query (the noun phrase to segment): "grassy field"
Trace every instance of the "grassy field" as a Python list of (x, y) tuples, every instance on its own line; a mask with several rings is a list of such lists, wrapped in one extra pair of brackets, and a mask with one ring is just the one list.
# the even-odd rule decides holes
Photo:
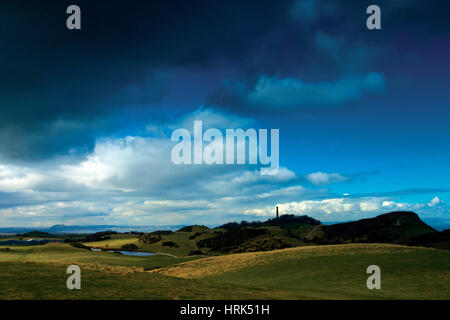
[[(0, 262), (1, 273), (0, 290), (0, 299), (268, 299), (273, 298), (276, 293), (269, 293), (260, 289), (229, 284), (219, 285), (203, 280), (190, 280), (140, 272), (129, 272), (120, 268), (86, 268), (82, 265), (82, 275), (81, 290), (68, 290), (66, 286), (66, 266), (59, 264), (28, 263), (10, 262)], [(274, 297), (283, 298), (282, 294)]]
[[(93, 252), (60, 243), (29, 247), (13, 247), (9, 252), (0, 246), (0, 293), (2, 299), (450, 299), (450, 251), (382, 244), (360, 244), (301, 247), (262, 252), (234, 254), (205, 258), (175, 258), (167, 256), (133, 257), (105, 252)], [(68, 276), (65, 271), (69, 264), (79, 264), (82, 271), (82, 290), (68, 290), (65, 283)], [(381, 266), (382, 290), (367, 290), (366, 285), (366, 269), (371, 263)]]
[[(208, 258), (152, 271), (162, 274), (191, 279), (207, 279), (219, 283), (233, 283), (237, 285), (248, 285), (255, 284), (268, 290), (281, 291), (289, 294), (292, 298), (327, 299), (450, 299), (450, 252), (441, 250), (383, 244), (352, 244), (346, 245), (300, 247), (266, 252), (245, 253)], [(366, 285), (367, 275), (364, 270), (372, 263), (380, 266), (382, 274), (382, 290), (367, 290)]]

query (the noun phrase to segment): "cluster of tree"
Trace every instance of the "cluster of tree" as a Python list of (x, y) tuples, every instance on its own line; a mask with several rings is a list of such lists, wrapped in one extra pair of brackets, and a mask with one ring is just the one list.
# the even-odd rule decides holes
[(121, 249), (125, 250), (130, 251), (138, 250), (138, 246), (136, 244), (130, 243), (131, 244), (126, 244), (121, 246)]
[(156, 231), (149, 233), (140, 235), (138, 238), (138, 241), (142, 244), (150, 244), (158, 242), (162, 240), (162, 236), (164, 235), (168, 235), (173, 234), (173, 231), (163, 230), (165, 231)]
[(274, 226), (280, 226), (282, 227), (286, 225), (293, 224), (303, 224), (316, 225), (320, 225), (321, 223), (320, 221), (310, 217), (306, 215), (301, 216), (297, 216), (292, 214), (286, 214), (282, 215), (278, 218), (269, 219), (263, 222), (259, 221), (250, 222), (244, 221), (239, 222), (241, 223), (235, 222), (227, 223), (217, 228), (229, 230), (235, 230), (243, 228), (251, 227)]
[(117, 232), (113, 231), (105, 231), (103, 232), (99, 232), (87, 235), (84, 239), (83, 242), (94, 242), (98, 241), (107, 240), (111, 239), (110, 235), (117, 234)]
[(174, 242), (172, 241), (165, 241), (164, 243), (163, 241), (161, 245), (164, 246), (172, 247), (176, 248), (180, 247)]
[(318, 220), (310, 217), (306, 215), (298, 216), (291, 214), (286, 214), (279, 216), (279, 218), (274, 218), (270, 219), (265, 222), (261, 224), (267, 226), (279, 226), (283, 227), (287, 225), (298, 224), (317, 225), (321, 225), (321, 222)]
[(228, 252), (232, 251), (236, 249), (245, 242), (254, 238), (258, 236), (263, 235), (268, 233), (267, 229), (262, 229), (246, 228), (244, 229), (236, 229), (230, 230), (224, 233), (221, 233), (216, 236), (198, 241), (197, 242), (197, 247), (205, 247), (209, 248), (214, 251), (223, 252)]
[(83, 236), (79, 236), (81, 237), (72, 237), (66, 238), (62, 241), (65, 243), (73, 243), (80, 242), (84, 241), (85, 237)]
[(44, 238), (52, 238), (56, 237), (56, 236), (46, 232), (36, 231), (32, 231), (30, 232), (21, 234), (17, 234), (17, 236), (23, 237), (27, 237)]
[(213, 251), (225, 253), (253, 252), (280, 249), (291, 247), (292, 245), (284, 239), (271, 233), (267, 228), (243, 228), (239, 229), (235, 229), (220, 233), (213, 237), (201, 240), (197, 242), (197, 245), (202, 248), (207, 247)]
[(241, 221), (240, 223), (236, 222), (233, 222), (227, 223), (218, 227), (219, 228), (229, 230), (237, 230), (242, 228), (251, 227), (256, 227), (261, 226), (262, 222), (260, 221), (249, 222), (245, 221)]

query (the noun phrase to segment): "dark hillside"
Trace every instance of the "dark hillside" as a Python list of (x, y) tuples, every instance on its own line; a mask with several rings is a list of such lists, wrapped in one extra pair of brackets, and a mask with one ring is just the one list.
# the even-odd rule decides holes
[(329, 225), (321, 225), (308, 232), (303, 236), (303, 240), (321, 244), (335, 244), (360, 242), (399, 243), (403, 243), (410, 238), (425, 234), (438, 233), (437, 231), (420, 220), (417, 214), (410, 212), (392, 212), (372, 218), (359, 220), (352, 222)]
[(197, 242), (197, 246), (201, 248), (208, 248), (213, 251), (224, 253), (231, 253), (263, 251), (286, 248), (291, 246), (290, 244), (282, 239), (277, 237), (272, 234), (265, 228), (242, 228), (240, 229), (230, 230), (224, 233), (219, 234), (213, 237), (202, 240)]
[(415, 236), (407, 240), (404, 244), (416, 246), (432, 247), (446, 250), (450, 250), (450, 228), (441, 232), (435, 233), (428, 233), (420, 235)]

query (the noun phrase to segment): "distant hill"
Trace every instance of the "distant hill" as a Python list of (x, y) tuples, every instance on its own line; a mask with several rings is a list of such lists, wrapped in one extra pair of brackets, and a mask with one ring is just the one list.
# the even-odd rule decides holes
[(90, 234), (107, 230), (110, 230), (118, 232), (149, 232), (159, 230), (177, 230), (185, 225), (150, 226), (128, 226), (106, 225), (98, 225), (70, 226), (59, 224), (48, 228), (38, 227), (16, 227), (18, 228), (8, 227), (4, 228), (0, 227), (0, 233), (17, 234), (21, 233), (25, 233), (33, 231), (37, 231), (46, 232), (52, 234), (57, 234), (61, 235), (66, 234)]
[(408, 239), (422, 235), (429, 234), (437, 234), (437, 231), (420, 220), (417, 214), (413, 212), (392, 212), (372, 218), (359, 220), (352, 222), (329, 225), (321, 225), (311, 230), (301, 238), (305, 241), (312, 242), (318, 244), (365, 243), (405, 243)]

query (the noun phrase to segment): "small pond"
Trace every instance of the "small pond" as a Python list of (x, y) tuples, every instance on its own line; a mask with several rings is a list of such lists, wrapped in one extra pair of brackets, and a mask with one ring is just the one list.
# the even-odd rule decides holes
[(119, 253), (124, 255), (135, 256), (151, 256), (155, 255), (155, 253), (143, 252), (132, 251), (114, 250), (104, 250), (96, 248), (91, 248), (91, 251), (99, 252), (100, 251), (105, 251), (115, 253)]
[(154, 253), (144, 252), (128, 251), (115, 251), (113, 252), (124, 254), (122, 255), (137, 256), (151, 256), (156, 254)]

